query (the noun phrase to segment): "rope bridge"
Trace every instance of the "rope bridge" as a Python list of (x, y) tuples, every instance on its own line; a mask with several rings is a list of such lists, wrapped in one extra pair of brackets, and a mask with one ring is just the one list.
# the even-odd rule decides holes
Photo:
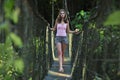
[[(83, 29), (84, 32), (80, 32), (82, 33), (78, 35), (68, 35), (69, 39), (69, 46), (66, 51), (65, 54), (65, 62), (63, 66), (65, 68), (65, 72), (61, 73), (58, 72), (58, 61), (56, 48), (54, 42), (54, 33), (47, 29), (51, 25), (37, 12), (36, 7), (32, 1), (33, 0), (15, 0), (17, 1), (16, 6), (20, 8), (21, 9), (21, 13), (19, 17), (19, 23), (16, 25), (12, 23), (8, 20), (10, 22), (10, 26), (13, 28), (9, 31), (11, 31), (20, 36), (24, 44), (22, 48), (19, 48), (13, 45), (12, 46), (14, 49), (16, 57), (20, 57), (24, 62), (24, 73), (22, 74), (17, 74), (16, 76), (16, 72), (13, 72), (14, 76), (14, 80), (44, 80), (72, 80), (87, 80), (87, 79), (91, 80), (95, 79), (104, 80), (110, 80), (109, 77), (112, 78), (110, 75), (116, 74), (114, 79), (112, 80), (117, 80), (120, 74), (120, 64), (117, 63), (120, 61), (120, 55), (117, 53), (120, 53), (120, 43), (118, 39), (119, 39), (119, 34), (115, 34), (115, 30), (113, 29), (110, 33), (109, 28), (102, 26), (102, 29), (100, 26), (90, 27), (89, 28), (89, 24), (93, 24), (97, 25), (95, 21), (88, 22), (84, 24)], [(6, 37), (5, 30), (0, 30), (0, 45), (4, 44), (6, 40)], [(104, 37), (108, 38), (107, 34), (109, 33), (109, 35), (114, 35), (112, 39), (111, 37), (111, 42), (106, 39), (101, 40), (100, 30), (103, 30), (105, 33)], [(4, 13), (3, 10), (0, 14), (2, 18), (1, 19), (0, 26), (5, 23), (4, 17)], [(70, 20), (69, 12), (68, 11), (67, 7), (66, 0), (62, 0), (66, 2), (63, 2), (64, 7), (68, 13), (69, 19)], [(54, 19), (54, 6), (52, 6), (52, 25), (53, 27)], [(95, 20), (99, 13), (96, 13), (93, 18)], [(1, 5), (0, 10), (2, 10), (2, 6)], [(120, 30), (116, 30), (117, 33)], [(99, 53), (96, 53), (97, 49)], [(2, 1), (0, 3), (3, 4)], [(4, 75), (6, 75), (5, 72)], [(6, 51), (1, 51), (4, 52)], [(108, 71), (109, 68), (109, 73)]]
[[(76, 64), (78, 57), (79, 49), (82, 47), (78, 47), (78, 49), (76, 49), (77, 51), (76, 57), (74, 61), (73, 65), (71, 65), (71, 51), (69, 51), (73, 49), (69, 49), (70, 48), (72, 48), (72, 36), (73, 35), (69, 34), (69, 47), (68, 48), (65, 52), (64, 56), (65, 54), (65, 63), (63, 65), (65, 72), (62, 73), (58, 72), (59, 65), (57, 55), (56, 48), (53, 50), (56, 52), (52, 53), (54, 62), (52, 65), (52, 66), (48, 72), (48, 74), (45, 78), (45, 80), (57, 80), (55, 79), (60, 80), (68, 80), (72, 79), (72, 77)], [(80, 41), (79, 40), (79, 45), (81, 45), (82, 41), (82, 37)]]

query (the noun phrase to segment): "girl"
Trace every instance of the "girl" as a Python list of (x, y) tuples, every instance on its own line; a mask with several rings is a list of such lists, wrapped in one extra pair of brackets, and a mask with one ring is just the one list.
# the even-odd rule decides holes
[(64, 58), (64, 52), (68, 43), (67, 34), (68, 33), (76, 33), (80, 30), (76, 29), (75, 31), (71, 31), (69, 27), (69, 23), (66, 13), (64, 9), (60, 9), (58, 16), (55, 22), (55, 24), (53, 28), (51, 28), (49, 29), (53, 31), (57, 30), (56, 35), (55, 41), (58, 54), (59, 62), (59, 72), (64, 72), (63, 66)]

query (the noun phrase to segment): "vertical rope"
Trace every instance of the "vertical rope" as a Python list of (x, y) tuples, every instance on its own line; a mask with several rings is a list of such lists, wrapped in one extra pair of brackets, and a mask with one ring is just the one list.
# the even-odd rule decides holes
[[(55, 59), (54, 50), (54, 34), (52, 30), (51, 32), (51, 41), (52, 53), (53, 59)], [(54, 1), (52, 1), (52, 28), (54, 25)]]
[(69, 11), (67, 5), (67, 0), (64, 0), (64, 4), (66, 12), (67, 12), (67, 16), (70, 24), (70, 28), (73, 30), (74, 29), (71, 25), (71, 21)]

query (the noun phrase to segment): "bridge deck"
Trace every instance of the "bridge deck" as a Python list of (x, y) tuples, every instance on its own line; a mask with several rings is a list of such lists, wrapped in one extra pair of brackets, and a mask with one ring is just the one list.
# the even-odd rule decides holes
[(69, 59), (70, 58), (66, 59), (65, 60), (65, 61), (63, 65), (64, 71), (65, 72), (60, 72), (58, 71), (59, 67), (59, 65), (58, 60), (55, 60), (51, 68), (48, 72), (48, 74), (45, 78), (44, 80), (70, 80), (71, 78), (71, 74), (70, 76), (71, 72), (71, 63)]

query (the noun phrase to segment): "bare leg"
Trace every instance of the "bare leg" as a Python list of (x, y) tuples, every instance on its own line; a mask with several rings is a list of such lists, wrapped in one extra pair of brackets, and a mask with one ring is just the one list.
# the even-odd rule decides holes
[(63, 72), (63, 67), (62, 63), (63, 65), (62, 60), (62, 47), (61, 43), (57, 43), (56, 45), (58, 54), (59, 60), (59, 71), (62, 72)]
[(63, 43), (62, 44), (62, 63), (64, 63), (64, 53), (66, 49), (67, 45)]

